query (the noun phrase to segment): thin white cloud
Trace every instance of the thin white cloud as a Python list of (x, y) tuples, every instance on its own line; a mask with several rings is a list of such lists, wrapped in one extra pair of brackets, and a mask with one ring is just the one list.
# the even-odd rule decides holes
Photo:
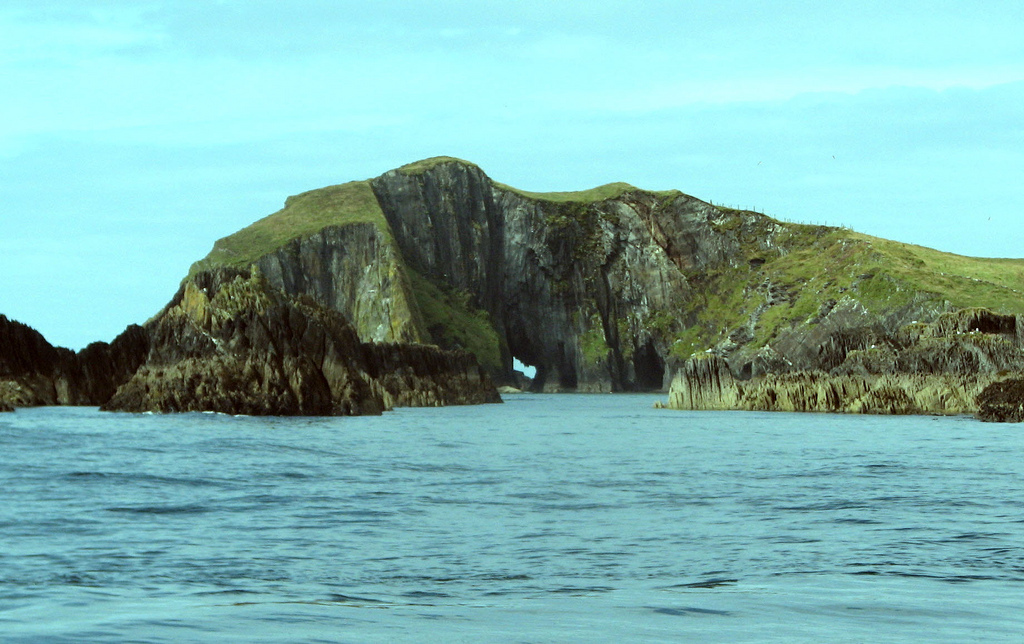
[(50, 18), (35, 17), (24, 11), (7, 11), (0, 13), (0, 65), (21, 65), (41, 67), (46, 63), (74, 65), (100, 56), (117, 55), (126, 51), (138, 51), (163, 46), (167, 41), (167, 36), (152, 29), (143, 19), (144, 11), (140, 8), (125, 7), (116, 11), (93, 9), (81, 15)]
[(902, 87), (941, 91), (954, 88), (983, 89), (1024, 80), (1024, 65), (926, 70), (911, 70), (896, 68), (811, 69), (767, 75), (746, 76), (718, 79), (685, 79), (659, 83), (625, 82), (620, 85), (620, 91), (611, 92), (604, 88), (553, 90), (546, 92), (543, 98), (551, 107), (569, 111), (582, 109), (629, 113), (642, 113), (710, 104), (753, 103), (787, 101), (801, 96), (825, 93), (857, 94), (869, 90)]

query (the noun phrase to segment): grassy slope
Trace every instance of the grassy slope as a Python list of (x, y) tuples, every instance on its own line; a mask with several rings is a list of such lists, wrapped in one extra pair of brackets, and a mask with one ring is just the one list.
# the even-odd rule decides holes
[(583, 191), (557, 192), (532, 192), (520, 190), (500, 183), (495, 184), (498, 188), (509, 191), (529, 199), (558, 203), (576, 202), (581, 203), (593, 203), (617, 198), (628, 192), (637, 191), (635, 187), (627, 183), (620, 182), (607, 184)]
[(461, 165), (479, 169), (477, 165), (467, 161), (453, 157), (447, 156), (438, 156), (414, 162), (400, 167), (396, 171), (409, 176), (418, 176), (439, 165), (447, 163), (455, 163)]
[(357, 181), (311, 191), (288, 198), (284, 208), (227, 237), (218, 240), (207, 257), (192, 266), (190, 275), (202, 269), (214, 266), (235, 266), (246, 267), (261, 257), (276, 250), (289, 241), (311, 235), (328, 226), (342, 226), (355, 223), (373, 222), (390, 240), (391, 234), (390, 229), (368, 181)]
[(839, 229), (822, 235), (806, 248), (795, 250), (763, 267), (789, 283), (810, 285), (812, 293), (841, 295), (839, 288), (855, 288), (869, 309), (891, 305), (893, 300), (910, 299), (912, 290), (932, 294), (958, 307), (985, 307), (1005, 313), (1024, 313), (1024, 259), (971, 258)]
[[(273, 252), (289, 241), (314, 234), (325, 227), (369, 222), (376, 224), (388, 240), (393, 239), (390, 228), (368, 181), (358, 181), (306, 192), (288, 199), (284, 208), (217, 242), (208, 256), (191, 267), (190, 275), (212, 266), (229, 266), (246, 267), (265, 255)], [(496, 369), (500, 367), (500, 341), (485, 313), (470, 306), (464, 297), (444, 291), (419, 274), (405, 267), (420, 312), (411, 312), (424, 323), (423, 337), (431, 337), (426, 330), (432, 328), (442, 336), (433, 339), (447, 346), (462, 346), (477, 355), (482, 365)], [(449, 158), (440, 158), (406, 166), (412, 173), (421, 172)]]
[(958, 308), (983, 307), (1004, 313), (1024, 315), (1024, 259), (971, 258), (831, 227), (781, 223), (784, 232), (776, 237), (776, 243), (787, 251), (779, 257), (757, 251), (753, 238), (741, 239), (746, 261), (757, 258), (767, 260), (757, 271), (742, 266), (691, 277), (701, 283), (700, 295), (684, 313), (694, 324), (675, 334), (673, 352), (682, 358), (710, 347), (724, 339), (725, 333), (744, 324), (765, 298), (754, 288), (766, 278), (792, 295), (792, 301), (771, 307), (760, 317), (755, 332), (755, 347), (770, 341), (781, 329), (816, 317), (825, 302), (852, 296), (873, 312), (882, 313), (924, 298), (949, 303)]
[(501, 342), (489, 314), (469, 304), (469, 295), (440, 288), (414, 270), (407, 268), (414, 293), (426, 327), (435, 342), (445, 347), (461, 347), (473, 353), (483, 367), (499, 372), (501, 365)]
[[(556, 203), (595, 203), (608, 200), (616, 199), (630, 192), (636, 192), (641, 190), (629, 184), (622, 182), (610, 183), (587, 190), (562, 192), (533, 192), (521, 190), (507, 185), (495, 182), (495, 186), (500, 189), (512, 192), (528, 199)], [(673, 197), (683, 194), (675, 189), (666, 191), (655, 191), (652, 193), (664, 197)]]

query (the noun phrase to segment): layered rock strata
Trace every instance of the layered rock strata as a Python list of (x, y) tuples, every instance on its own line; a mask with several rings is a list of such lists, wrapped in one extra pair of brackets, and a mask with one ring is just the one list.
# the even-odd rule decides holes
[(1024, 399), (1013, 400), (1022, 390), (1002, 383), (1010, 373), (1024, 373), (1024, 346), (1021, 317), (1000, 315), (980, 308), (943, 314), (933, 324), (912, 324), (893, 334), (879, 333), (877, 329), (863, 329), (837, 337), (826, 345), (839, 363), (830, 370), (791, 370), (744, 379), (734, 374), (725, 358), (711, 353), (689, 361), (677, 373), (670, 388), (668, 408), (695, 410), (730, 409), (770, 411), (799, 411), (892, 414), (978, 414), (982, 417), (1012, 417), (1014, 410)]
[(362, 342), (345, 316), (308, 298), (294, 298), (271, 286), (256, 266), (250, 271), (223, 269), (200, 273), (185, 281), (176, 296), (161, 313), (143, 327), (132, 326), (111, 343), (93, 343), (78, 353), (52, 346), (35, 330), (0, 315), (0, 411), (40, 405), (100, 405), (105, 411), (162, 412), (208, 411), (251, 415), (342, 415), (377, 414), (398, 406), (431, 406), (501, 402), (499, 394), (471, 353), (418, 344)]
[[(361, 411), (322, 368), (337, 361), (319, 349), (307, 360), (306, 347), (282, 321), (294, 315), (332, 347), (363, 345), (361, 362), (344, 367), (360, 374), (375, 399), (365, 409), (396, 404), (433, 404), (458, 398), (450, 386), (437, 384), (434, 372), (465, 373), (464, 386), (472, 390), (477, 379), (467, 367), (437, 363), (431, 350), (413, 348), (420, 343), (469, 352), (496, 382), (541, 391), (667, 390), (677, 371), (682, 381), (696, 383), (678, 404), (695, 408), (736, 408), (748, 400), (774, 400), (752, 394), (754, 383), (776, 381), (772, 391), (829, 378), (849, 378), (837, 391), (844, 401), (869, 395), (884, 376), (977, 378), (1021, 370), (1019, 314), (1024, 314), (1024, 261), (967, 258), (854, 233), (842, 228), (786, 223), (755, 212), (718, 206), (675, 191), (650, 192), (623, 183), (570, 193), (530, 193), (496, 183), (473, 164), (445, 157), (411, 164), (372, 179), (333, 186), (290, 197), (281, 210), (216, 243), (209, 256), (194, 265), (189, 278), (212, 304), (210, 274), (233, 269), (232, 280), (254, 267), (274, 311), (263, 332), (249, 328), (266, 310), (233, 311), (223, 299), (216, 305), (225, 324), (189, 315), (202, 299), (183, 290), (160, 319), (109, 345), (51, 356), (26, 335), (17, 346), (38, 353), (29, 369), (7, 379), (7, 398), (36, 403), (104, 401), (144, 364), (127, 407), (179, 408), (194, 383), (225, 409)], [(257, 379), (229, 396), (221, 373), (240, 371)], [(823, 392), (812, 401), (789, 397), (797, 407), (828, 407), (838, 394)], [(538, 369), (533, 381), (520, 383), (513, 368), (515, 358)], [(352, 326), (357, 339), (343, 339), (339, 324), (316, 307), (332, 311)], [(881, 404), (877, 395), (857, 408), (911, 408), (904, 403)], [(249, 347), (260, 335), (278, 362)], [(915, 402), (916, 408), (960, 409), (956, 404)], [(709, 366), (689, 359), (713, 354), (723, 362)], [(372, 342), (399, 343), (401, 347), (370, 349)], [(1000, 311), (971, 313), (979, 304)], [(908, 388), (933, 387), (914, 380)]]

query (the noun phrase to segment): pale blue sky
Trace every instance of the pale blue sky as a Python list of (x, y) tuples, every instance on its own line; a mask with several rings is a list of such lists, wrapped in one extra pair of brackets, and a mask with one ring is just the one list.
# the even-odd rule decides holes
[(198, 1), (6, 0), (0, 7), (0, 270), (0, 312), (34, 326), (56, 344), (78, 348), (93, 340), (110, 340), (129, 323), (144, 321), (168, 301), (191, 262), (207, 254), (214, 241), (278, 209), (288, 194), (370, 176), (424, 157), (450, 154), (476, 162), (495, 180), (533, 191), (581, 189), (616, 180), (651, 189), (674, 188), (717, 203), (758, 209), (787, 220), (846, 225), (863, 232), (972, 255), (1024, 257), (1024, 3), (1013, 2), (611, 1), (560, 2), (249, 0)]

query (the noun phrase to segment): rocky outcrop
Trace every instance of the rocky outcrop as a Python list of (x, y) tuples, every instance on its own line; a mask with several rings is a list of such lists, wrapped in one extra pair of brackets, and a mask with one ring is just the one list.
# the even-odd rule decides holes
[[(664, 390), (675, 381), (674, 405), (690, 408), (726, 408), (961, 409), (961, 399), (993, 373), (1024, 371), (1021, 355), (1024, 274), (1013, 261), (963, 258), (831, 227), (786, 223), (755, 212), (725, 208), (676, 191), (650, 192), (622, 183), (571, 193), (529, 193), (496, 183), (473, 163), (437, 157), (372, 178), (290, 196), (283, 209), (222, 240), (193, 268), (176, 300), (152, 323), (77, 354), (38, 346), (26, 335), (17, 350), (31, 353), (32, 369), (8, 380), (6, 397), (40, 404), (103, 401), (112, 395), (122, 409), (218, 409), (239, 413), (362, 413), (399, 404), (443, 404), (487, 398), (488, 385), (464, 350), (500, 385), (527, 386), (534, 391), (609, 391)], [(513, 368), (516, 359), (538, 370), (530, 383), (521, 382)], [(921, 398), (914, 390), (937, 391)]]
[(978, 410), (976, 415), (980, 420), (988, 422), (1024, 422), (1024, 379), (1018, 377), (991, 383), (977, 396)]
[(67, 382), (67, 375), (73, 366), (74, 354), (70, 351), (53, 347), (34, 329), (0, 315), (0, 399), (7, 407), (13, 407), (58, 404), (63, 383)]
[(93, 405), (100, 405), (111, 398), (119, 386), (128, 380), (143, 363), (148, 355), (150, 347), (150, 336), (142, 326), (132, 325), (110, 343), (102, 342), (92, 343), (77, 353), (78, 370), (75, 389), (78, 393), (76, 397), (60, 404)]
[[(0, 315), (0, 411), (39, 405), (101, 405), (105, 411), (208, 411), (253, 415), (340, 415), (377, 414), (397, 406), (430, 406), (500, 402), (497, 391), (472, 354), (419, 344), (363, 342), (344, 315), (307, 297), (292, 297), (274, 287), (256, 265), (251, 270), (217, 269), (197, 274), (186, 280), (167, 307), (143, 327), (133, 325), (111, 343), (96, 342), (77, 353), (50, 345), (37, 331)], [(315, 282), (312, 271), (307, 282)]]
[(146, 333), (139, 326), (131, 326), (112, 343), (97, 342), (76, 353), (66, 349), (50, 345), (41, 334), (27, 326), (0, 315), (0, 405), (12, 408), (51, 405), (99, 405), (110, 397), (118, 385), (125, 381), (144, 360), (148, 347)]
[(1021, 340), (1019, 318), (973, 308), (941, 315), (933, 324), (912, 324), (891, 335), (872, 327), (834, 337), (829, 350), (843, 353), (843, 361), (830, 370), (796, 370), (765, 374), (742, 380), (734, 377), (725, 359), (712, 354), (688, 361), (677, 373), (670, 389), (668, 407), (676, 409), (736, 409), (770, 411), (802, 411), (890, 414), (956, 414), (977, 413), (984, 418), (1014, 418), (1013, 410), (1022, 400), (1012, 398), (1021, 391), (1003, 383), (1007, 373), (1024, 373), (1024, 344)]
[(387, 408), (437, 406), (492, 403), (500, 403), (501, 399), (489, 376), (479, 365), (472, 354), (461, 350), (444, 350), (428, 345), (365, 343), (363, 347), (363, 355), (366, 361), (366, 373), (375, 391), (379, 392)]
[(491, 382), (469, 354), (416, 345), (362, 343), (345, 316), (310, 299), (290, 297), (272, 286), (257, 267), (250, 271), (222, 269), (199, 273), (186, 281), (170, 304), (146, 327), (150, 348), (145, 362), (102, 408), (109, 411), (156, 412), (208, 411), (253, 415), (343, 415), (378, 414), (395, 406), (470, 404), (501, 401)]
[(691, 410), (730, 410), (894, 414), (958, 414), (973, 413), (977, 408), (975, 400), (983, 387), (994, 379), (994, 375), (977, 377), (948, 374), (910, 374), (904, 373), (859, 375), (804, 371), (762, 375), (746, 381), (739, 381), (733, 378), (721, 357), (692, 360), (677, 373), (670, 390), (668, 408)]
[(706, 355), (696, 359), (692, 359), (686, 362), (675, 375), (669, 394), (669, 407), (676, 409), (703, 410), (727, 410), (742, 409), (741, 400), (742, 390), (730, 371), (727, 362), (718, 356)]

